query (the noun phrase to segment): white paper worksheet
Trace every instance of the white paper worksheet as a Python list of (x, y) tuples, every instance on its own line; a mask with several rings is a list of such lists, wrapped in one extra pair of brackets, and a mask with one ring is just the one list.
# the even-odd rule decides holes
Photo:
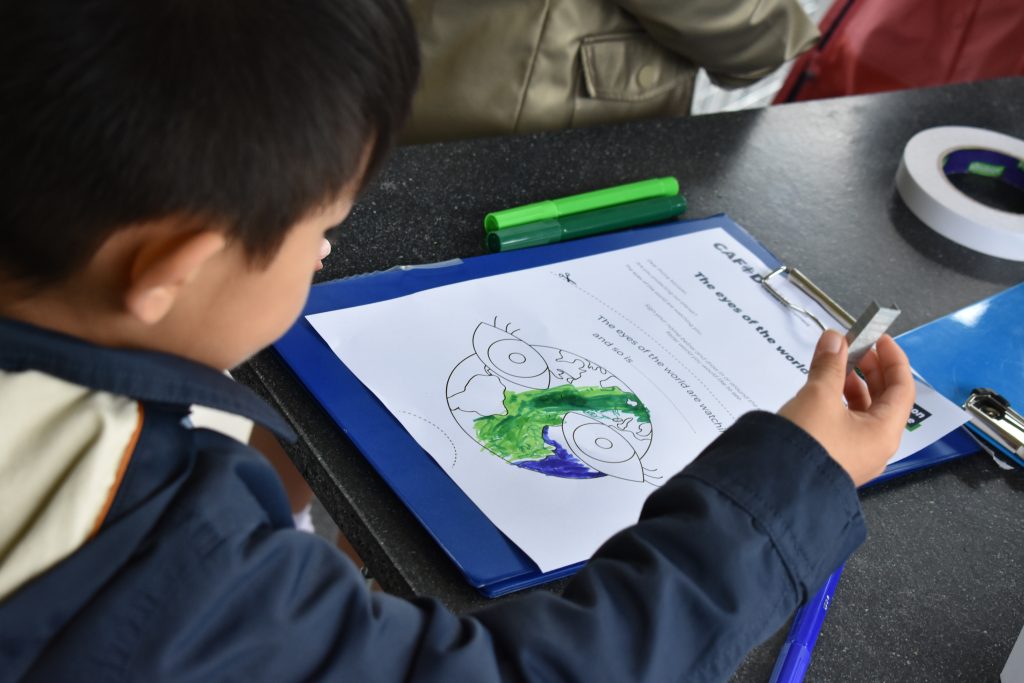
[[(587, 559), (610, 535), (636, 521), (646, 496), (689, 462), (742, 414), (754, 409), (776, 410), (803, 385), (820, 328), (776, 302), (757, 281), (769, 269), (725, 230), (717, 228), (560, 263), (453, 284), (378, 303), (308, 316), (308, 320), (340, 359), (367, 386), (482, 511), (545, 572)], [(934, 393), (926, 399), (930, 419), (910, 434), (924, 446), (952, 430), (961, 411)], [(783, 281), (784, 294), (827, 320), (827, 314), (800, 291)]]

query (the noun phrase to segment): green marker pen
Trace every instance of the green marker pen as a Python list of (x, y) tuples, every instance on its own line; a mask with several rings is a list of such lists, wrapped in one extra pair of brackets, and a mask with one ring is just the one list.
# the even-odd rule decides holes
[(487, 214), (484, 220), (485, 231), (490, 232), (514, 226), (551, 219), (655, 197), (673, 196), (679, 193), (679, 183), (673, 176), (646, 180), (551, 200), (526, 205)]
[(678, 195), (671, 197), (658, 197), (567, 216), (560, 219), (550, 219), (510, 227), (486, 233), (486, 245), (489, 252), (497, 252), (543, 245), (603, 233), (622, 228), (635, 227), (667, 220), (685, 212), (687, 204), (684, 196)]

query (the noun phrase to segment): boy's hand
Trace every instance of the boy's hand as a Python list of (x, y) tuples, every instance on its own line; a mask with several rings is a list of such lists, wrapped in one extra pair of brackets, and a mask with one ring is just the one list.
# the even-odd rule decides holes
[[(908, 358), (890, 336), (884, 335), (858, 365), (866, 377), (866, 383), (853, 372), (846, 374), (847, 342), (840, 333), (830, 330), (823, 334), (817, 345), (806, 385), (778, 412), (814, 437), (845, 470), (858, 487), (882, 472), (888, 460), (896, 450), (914, 401), (915, 389)], [(843, 404), (842, 395), (847, 398), (847, 406)]]

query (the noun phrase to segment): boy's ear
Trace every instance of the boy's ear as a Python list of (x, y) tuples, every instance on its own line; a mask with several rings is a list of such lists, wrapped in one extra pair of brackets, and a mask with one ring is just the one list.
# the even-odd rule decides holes
[(227, 240), (222, 232), (207, 229), (194, 232), (182, 237), (149, 243), (134, 254), (131, 264), (129, 283), (124, 292), (123, 302), (127, 311), (142, 323), (152, 325), (162, 320), (173, 307), (184, 286), (190, 282), (210, 260), (226, 248)]

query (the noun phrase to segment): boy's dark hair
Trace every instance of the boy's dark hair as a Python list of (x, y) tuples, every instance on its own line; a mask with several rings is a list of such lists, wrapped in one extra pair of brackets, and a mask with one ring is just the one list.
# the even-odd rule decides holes
[(419, 69), (416, 37), (403, 0), (0, 0), (0, 271), (13, 281), (41, 285), (59, 281), (83, 266), (111, 232), (130, 225), (177, 214), (222, 223), (256, 263), (270, 260), (290, 227), (314, 209), (329, 203), (358, 172), (364, 150), (370, 147), (368, 177), (376, 170), (406, 117)]

